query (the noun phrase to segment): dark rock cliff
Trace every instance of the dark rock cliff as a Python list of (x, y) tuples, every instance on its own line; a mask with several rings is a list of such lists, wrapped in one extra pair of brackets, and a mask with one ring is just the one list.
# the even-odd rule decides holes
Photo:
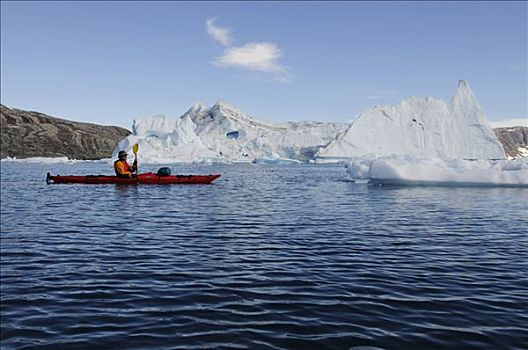
[(120, 127), (112, 126), (102, 126), (94, 124), (70, 121), (49, 116), (41, 113), (10, 108), (0, 105), (0, 158), (13, 157), (19, 158), (38, 157), (67, 157), (71, 159), (94, 159), (111, 158), (113, 150), (120, 141), (130, 134), (130, 131)]
[(523, 154), (522, 149), (528, 152), (528, 127), (516, 126), (518, 127), (510, 127), (498, 128), (494, 129), (495, 134), (503, 146), (507, 156), (515, 158), (522, 156), (527, 154)]

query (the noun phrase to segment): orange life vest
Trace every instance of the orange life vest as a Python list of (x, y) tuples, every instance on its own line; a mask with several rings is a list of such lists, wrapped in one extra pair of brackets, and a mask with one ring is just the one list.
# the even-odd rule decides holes
[(114, 168), (117, 176), (122, 177), (130, 177), (132, 176), (132, 172), (134, 169), (134, 167), (130, 167), (126, 160), (118, 160), (114, 162)]

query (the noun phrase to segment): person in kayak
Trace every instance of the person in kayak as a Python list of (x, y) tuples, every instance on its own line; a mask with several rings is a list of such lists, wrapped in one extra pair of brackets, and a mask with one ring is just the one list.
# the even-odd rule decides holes
[(134, 172), (137, 172), (137, 159), (135, 159), (133, 164), (131, 167), (127, 162), (127, 153), (124, 151), (119, 151), (118, 155), (118, 159), (114, 163), (114, 167), (116, 174), (116, 176), (121, 177), (130, 178), (134, 176), (135, 176)]

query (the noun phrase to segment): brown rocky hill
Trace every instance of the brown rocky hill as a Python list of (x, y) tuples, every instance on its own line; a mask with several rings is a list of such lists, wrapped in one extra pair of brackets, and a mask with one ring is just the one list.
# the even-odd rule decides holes
[(89, 123), (75, 122), (46, 115), (41, 113), (10, 108), (0, 104), (0, 158), (13, 157), (19, 158), (38, 157), (67, 157), (71, 159), (95, 159), (110, 158), (114, 149), (121, 140), (132, 132), (121, 127), (111, 126), (103, 126)]
[(493, 129), (497, 137), (502, 144), (504, 149), (507, 156), (514, 158), (525, 156), (528, 151), (528, 127), (516, 126), (518, 127), (506, 127)]

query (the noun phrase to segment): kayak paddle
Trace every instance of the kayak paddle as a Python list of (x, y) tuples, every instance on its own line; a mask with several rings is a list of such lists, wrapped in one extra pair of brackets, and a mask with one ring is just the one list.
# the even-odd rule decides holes
[(133, 145), (132, 149), (135, 156), (134, 164), (136, 165), (136, 173), (139, 174), (138, 170), (137, 161), (137, 155), (139, 148), (139, 143), (138, 145), (137, 143)]

